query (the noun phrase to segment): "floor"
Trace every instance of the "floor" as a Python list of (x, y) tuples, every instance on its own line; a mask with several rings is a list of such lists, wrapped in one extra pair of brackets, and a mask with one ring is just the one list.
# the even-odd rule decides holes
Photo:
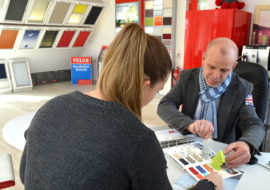
[[(12, 119), (25, 114), (31, 112), (38, 110), (45, 102), (54, 97), (63, 94), (71, 92), (77, 90), (84, 92), (93, 90), (96, 86), (72, 86), (70, 82), (58, 82), (60, 83), (49, 84), (37, 86), (33, 87), (33, 90), (25, 92), (19, 92), (10, 94), (0, 95), (0, 153), (8, 153), (12, 155), (13, 165), (15, 173), (15, 187), (7, 188), (5, 189), (10, 190), (23, 190), (24, 188), (20, 181), (19, 174), (19, 169), (22, 152), (14, 147), (8, 144), (3, 140), (2, 133), (2, 129), (6, 122)], [(148, 105), (143, 108), (142, 112), (142, 116), (143, 122), (154, 129), (159, 126), (165, 126), (166, 124), (158, 117), (156, 112), (157, 106), (162, 96), (157, 94), (154, 99)]]

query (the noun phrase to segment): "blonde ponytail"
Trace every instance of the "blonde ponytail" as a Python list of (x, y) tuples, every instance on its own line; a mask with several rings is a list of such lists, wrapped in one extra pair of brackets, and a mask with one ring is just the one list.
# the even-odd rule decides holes
[(104, 98), (110, 101), (120, 103), (130, 111), (136, 115), (141, 121), (142, 92), (144, 77), (145, 74), (149, 77), (152, 85), (159, 81), (163, 81), (172, 68), (172, 64), (169, 53), (166, 48), (158, 38), (145, 33), (143, 28), (142, 28), (137, 24), (131, 23), (125, 25), (121, 31), (117, 35), (110, 45), (106, 53), (98, 83), (98, 88)]
[(136, 115), (141, 120), (141, 110), (142, 92), (142, 88), (144, 76), (144, 55), (147, 44), (147, 37), (143, 29), (139, 25), (135, 24), (126, 24), (124, 28), (119, 32), (109, 47), (106, 54), (102, 68), (101, 74), (98, 83), (98, 87), (104, 97), (111, 101), (116, 102), (121, 104)]

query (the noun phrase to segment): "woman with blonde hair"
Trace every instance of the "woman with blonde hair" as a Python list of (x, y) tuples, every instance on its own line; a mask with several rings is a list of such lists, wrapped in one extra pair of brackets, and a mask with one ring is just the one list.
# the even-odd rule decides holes
[[(163, 190), (172, 189), (166, 173), (166, 161), (160, 146), (153, 131), (146, 127), (141, 121), (141, 107), (147, 104), (153, 98), (157, 91), (162, 89), (168, 78), (172, 68), (172, 63), (166, 48), (156, 37), (146, 34), (138, 24), (127, 24), (117, 35), (108, 48), (96, 90), (84, 94), (78, 91), (57, 97), (49, 101), (37, 112), (25, 134), (26, 143), (21, 161), (20, 172), (21, 181), (25, 184), (25, 189), (47, 189), (61, 189), (70, 190), (79, 189), (114, 190), (118, 189), (157, 190)], [(213, 183), (203, 180), (194, 187), (214, 188)]]

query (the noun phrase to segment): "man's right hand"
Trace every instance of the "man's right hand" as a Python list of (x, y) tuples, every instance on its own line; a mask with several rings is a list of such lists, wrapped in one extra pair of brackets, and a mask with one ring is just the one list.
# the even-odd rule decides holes
[(196, 121), (190, 124), (187, 128), (187, 130), (191, 132), (192, 134), (196, 134), (203, 138), (207, 139), (211, 138), (212, 134), (213, 134), (214, 130), (213, 124), (209, 121), (205, 120), (196, 120)]

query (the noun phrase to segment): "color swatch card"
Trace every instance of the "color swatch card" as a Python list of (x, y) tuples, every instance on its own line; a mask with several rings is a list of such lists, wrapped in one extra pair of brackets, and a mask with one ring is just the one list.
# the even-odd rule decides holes
[(236, 169), (232, 169), (226, 168), (225, 164), (221, 166), (220, 170), (216, 170), (211, 166), (212, 158), (217, 154), (213, 151), (210, 152), (209, 156), (206, 160), (203, 154), (203, 149), (204, 145), (200, 142), (196, 141), (191, 143), (185, 144), (163, 149), (165, 154), (169, 155), (172, 158), (186, 170), (192, 176), (197, 180), (201, 180), (202, 179), (209, 174), (215, 171), (219, 173), (223, 178), (224, 179), (240, 175), (242, 175), (242, 173)]

